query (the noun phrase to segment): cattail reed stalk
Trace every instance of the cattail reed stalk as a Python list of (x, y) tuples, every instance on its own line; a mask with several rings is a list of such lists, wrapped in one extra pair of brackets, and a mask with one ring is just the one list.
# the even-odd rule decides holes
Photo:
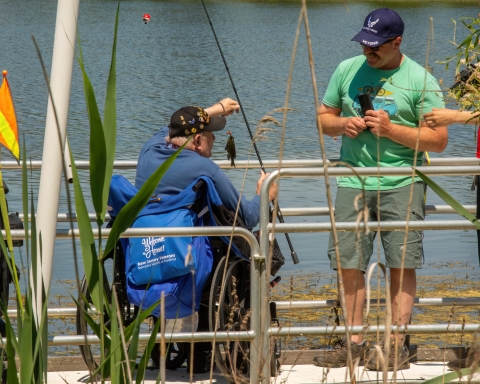
[(127, 378), (131, 383), (133, 379), (132, 373), (130, 367), (130, 362), (128, 358), (127, 344), (125, 338), (123, 326), (123, 322), (122, 313), (120, 309), (120, 303), (119, 305), (115, 284), (112, 287), (112, 298), (115, 302), (116, 313), (111, 315), (117, 316), (118, 326), (120, 336), (121, 340), (121, 346), (123, 350), (124, 354), (127, 359), (122, 366), (125, 366), (126, 370)]
[[(165, 292), (163, 291), (161, 292), (160, 309), (160, 322), (161, 320), (160, 327), (161, 334), (160, 353), (160, 368), (161, 384), (165, 384), (166, 370), (165, 351), (166, 353), (165, 330), (165, 324), (166, 326), (165, 317)], [(192, 378), (190, 375), (190, 382), (192, 382)]]
[[(335, 221), (330, 184), (329, 180), (328, 165), (326, 156), (324, 136), (321, 121), (318, 112), (316, 118), (316, 123), (319, 134), (320, 145), (321, 149), (325, 179), (325, 183), (327, 199), (329, 210), (330, 221), (332, 225), (332, 234), (333, 238), (337, 263), (337, 269), (339, 292), (340, 298), (342, 303), (345, 303), (345, 294), (343, 282), (343, 278), (340, 260), (340, 254), (338, 246), (338, 237), (335, 225)], [(320, 108), (318, 94), (314, 65), (313, 53), (310, 34), (306, 3), (306, 0), (302, 0), (302, 12), (307, 42), (314, 98), (315, 111), (317, 112)], [(350, 380), (352, 384), (356, 383), (355, 374), (352, 359), (350, 342), (347, 342), (347, 360), (350, 376)], [(343, 314), (345, 319), (348, 319), (348, 313), (344, 304), (343, 309)], [(346, 337), (348, 341), (350, 340), (350, 332), (347, 326), (346, 328)]]

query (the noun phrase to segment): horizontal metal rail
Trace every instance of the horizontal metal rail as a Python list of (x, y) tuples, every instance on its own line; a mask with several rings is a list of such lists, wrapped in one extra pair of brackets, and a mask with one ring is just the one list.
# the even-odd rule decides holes
[[(282, 206), (282, 212), (283, 216), (329, 216), (329, 211), (328, 207), (324, 207), (296, 208), (297, 207), (283, 208)], [(425, 207), (427, 215), (438, 214), (458, 214), (451, 206), (447, 205), (426, 205)], [(466, 205), (463, 207), (471, 213), (476, 213), (476, 205)], [(92, 221), (96, 220), (96, 218), (92, 213)]]
[[(263, 160), (264, 168), (278, 168), (280, 164), (281, 168), (303, 167), (323, 167), (323, 161), (319, 159), (285, 159), (280, 162), (277, 160)], [(480, 161), (475, 157), (470, 157), (458, 158), (454, 157), (444, 158), (431, 158), (430, 162), (430, 166), (460, 166), (479, 165)], [(114, 169), (136, 169), (137, 164), (137, 160), (118, 160), (114, 162)], [(260, 168), (258, 161), (236, 160), (236, 168)], [(14, 161), (1, 161), (0, 165), (2, 169), (22, 169), (22, 161), (18, 164)], [(27, 161), (27, 168), (32, 169), (41, 170), (42, 160)], [(89, 161), (85, 160), (77, 160), (75, 163), (77, 169), (89, 169)], [(231, 164), (229, 160), (214, 161), (218, 165), (222, 168), (231, 168)], [(329, 159), (328, 162), (338, 162), (340, 159)], [(425, 158), (422, 164), (427, 165)]]
[[(218, 226), (212, 227), (177, 227), (137, 228), (130, 228), (121, 234), (120, 238), (133, 238), (149, 236), (167, 236), (171, 237), (194, 236), (242, 236), (247, 240), (254, 254), (254, 258), (259, 258), (258, 243), (253, 233), (246, 229), (239, 227)], [(78, 238), (80, 234), (80, 229), (57, 229), (56, 234), (56, 238), (71, 238), (72, 234)], [(25, 239), (25, 230), (11, 230), (12, 239)], [(111, 228), (105, 228), (101, 231), (102, 238), (107, 238), (111, 232)], [(94, 238), (99, 238), (98, 231), (94, 230), (93, 233)], [(2, 231), (5, 237), (5, 230)]]
[[(470, 222), (466, 220), (431, 220), (427, 221), (410, 221), (408, 225), (410, 230), (473, 230), (477, 228)], [(267, 225), (268, 232), (272, 232), (275, 226), (275, 233), (321, 232), (330, 232), (332, 228), (331, 223), (300, 223), (282, 224), (278, 223)], [(405, 231), (407, 221), (383, 221), (381, 222), (368, 222), (368, 228), (372, 231)], [(336, 222), (336, 231), (347, 232), (361, 230), (365, 229), (363, 223), (356, 224), (355, 222)]]
[[(192, 334), (191, 332), (179, 333), (166, 333), (165, 338), (166, 342), (186, 342), (194, 340), (195, 341), (219, 341), (240, 340), (251, 341), (255, 336), (255, 331), (233, 331), (231, 332), (196, 332)], [(48, 346), (79, 345), (85, 345), (86, 339), (89, 345), (100, 344), (99, 338), (95, 335), (74, 335), (70, 336), (48, 336)], [(144, 342), (148, 341), (151, 335), (147, 333), (141, 333), (139, 336), (139, 341)], [(6, 342), (6, 338), (1, 339), (0, 347), (4, 347)], [(160, 332), (155, 339), (158, 343), (162, 340)]]
[[(179, 237), (187, 235), (194, 236), (228, 236), (232, 234), (232, 227), (196, 227), (192, 228), (178, 227), (171, 227), (169, 228), (130, 228), (121, 235), (122, 238), (152, 236), (166, 236)], [(433, 220), (429, 221), (409, 221), (409, 230), (473, 230), (477, 228), (470, 222), (466, 220)], [(314, 232), (327, 232), (331, 231), (331, 223), (294, 223), (286, 224), (275, 223), (275, 232), (279, 233)], [(382, 222), (368, 222), (368, 228), (373, 231), (379, 230), (384, 231), (400, 231), (405, 230), (407, 221), (384, 221)], [(345, 232), (361, 230), (365, 227), (363, 223), (358, 224), (350, 222), (336, 222), (337, 231)], [(77, 238), (81, 232), (77, 229), (57, 229), (56, 233), (56, 237), (61, 239), (71, 238), (72, 234)], [(238, 236), (251, 237), (258, 244), (253, 234), (249, 231), (239, 227), (235, 227), (233, 235)], [(11, 230), (12, 239), (25, 239), (25, 230)], [(112, 229), (106, 228), (102, 230), (102, 237), (107, 238)], [(274, 224), (268, 224), (267, 229), (271, 232)], [(94, 237), (98, 239), (98, 232), (94, 230)], [(1, 230), (4, 237), (5, 231)]]
[[(424, 306), (476, 306), (480, 305), (480, 297), (470, 297), (466, 298), (415, 298), (414, 305), (415, 307)], [(330, 308), (338, 306), (337, 300), (310, 300), (308, 301), (275, 301), (277, 310), (315, 309)], [(376, 300), (378, 299), (370, 299), (370, 307), (379, 306), (381, 307), (386, 305), (386, 300), (384, 299)]]
[[(411, 176), (413, 171), (411, 167), (356, 167), (352, 169), (343, 167), (336, 167), (334, 168), (328, 168), (328, 173), (330, 177), (349, 176), (353, 176), (357, 175), (364, 176), (376, 176), (380, 173), (381, 176)], [(416, 168), (423, 173), (430, 176), (475, 175), (480, 174), (480, 165), (471, 166), (420, 166)], [(274, 171), (276, 175), (280, 174), (281, 177), (306, 177), (325, 176), (324, 168), (283, 168), (279, 171)]]
[[(255, 336), (255, 331), (238, 331), (234, 332), (205, 332), (167, 333), (165, 337), (167, 341), (175, 342), (202, 341), (217, 341), (240, 340), (251, 341)], [(390, 331), (402, 334), (428, 334), (459, 333), (468, 334), (475, 333), (480, 331), (480, 324), (447, 324), (422, 325), (392, 326)], [(268, 332), (269, 336), (279, 336), (283, 337), (292, 336), (321, 335), (345, 335), (345, 326), (316, 326), (314, 327), (291, 327), (269, 328)], [(48, 345), (52, 346), (69, 345), (85, 345), (85, 338), (89, 344), (99, 344), (99, 338), (95, 335), (75, 335), (73, 336), (48, 336)], [(367, 334), (384, 333), (386, 327), (381, 325), (379, 326), (370, 326), (366, 327), (358, 326), (349, 327), (350, 334)], [(150, 334), (146, 333), (139, 334), (139, 341), (144, 342), (150, 338)], [(158, 334), (156, 338), (157, 343), (161, 341), (161, 334)], [(0, 348), (5, 345), (0, 343)], [(6, 339), (1, 341), (5, 343)]]
[[(475, 333), (480, 331), (480, 324), (431, 324), (425, 325), (394, 326), (390, 327), (392, 332), (397, 332), (401, 334), (430, 334), (453, 333), (459, 332), (464, 333)], [(345, 326), (316, 326), (314, 327), (292, 327), (270, 328), (268, 329), (269, 336), (295, 336), (318, 335), (345, 335)], [(382, 325), (377, 326), (370, 326), (366, 327), (358, 326), (348, 327), (350, 334), (374, 334), (378, 332), (382, 334), (385, 332), (386, 327)]]
[[(470, 297), (466, 298), (416, 298), (414, 304), (416, 307), (423, 306), (476, 306), (480, 305), (480, 297)], [(331, 308), (337, 306), (337, 300), (311, 300), (309, 301), (275, 301), (277, 310), (304, 309), (314, 309)], [(51, 307), (47, 309), (47, 317), (72, 317), (77, 315), (77, 307), (63, 307), (55, 308)], [(385, 306), (386, 302), (385, 299), (370, 299), (370, 307)], [(17, 309), (9, 309), (7, 312), (9, 317), (13, 318), (17, 317)], [(97, 311), (94, 309), (88, 312), (91, 314), (97, 314)], [(133, 313), (134, 308), (132, 305), (131, 309)]]
[[(283, 216), (328, 216), (329, 212), (328, 207), (322, 207), (300, 208), (292, 207), (290, 208), (282, 208), (282, 212)], [(457, 213), (450, 205), (426, 205), (426, 215), (437, 214), (455, 214)], [(57, 222), (68, 222), (72, 221), (76, 223), (77, 219), (76, 212), (71, 215), (67, 213), (59, 213), (57, 216)], [(476, 205), (465, 205), (464, 208), (466, 208), (469, 212), (474, 213), (476, 212)], [(89, 213), (90, 222), (96, 222), (96, 214), (92, 213)], [(110, 215), (107, 214), (105, 218), (105, 222), (109, 222), (111, 220)], [(20, 219), (24, 222), (24, 214), (19, 214)], [(29, 220), (31, 219), (31, 215), (29, 215)]]
[[(167, 341), (175, 342), (204, 341), (252, 340), (255, 336), (255, 331), (238, 331), (234, 332), (205, 332), (167, 333), (165, 337)], [(392, 326), (390, 331), (402, 334), (428, 334), (459, 333), (468, 334), (475, 333), (480, 331), (480, 324), (434, 324), (432, 325), (422, 325)], [(269, 328), (268, 332), (269, 336), (279, 336), (283, 337), (292, 336), (321, 335), (345, 335), (345, 326), (316, 326), (314, 327), (291, 327)], [(75, 335), (73, 336), (48, 336), (48, 345), (52, 346), (69, 345), (85, 345), (85, 338), (89, 344), (99, 344), (99, 338), (95, 335)], [(367, 334), (384, 333), (386, 327), (381, 325), (379, 326), (366, 326), (368, 327), (357, 326), (349, 327), (350, 334)], [(150, 338), (150, 334), (146, 333), (139, 334), (139, 341), (145, 342)], [(157, 343), (161, 341), (161, 334), (158, 334), (156, 338)], [(5, 345), (0, 343), (0, 347)], [(5, 343), (6, 339), (1, 341)]]

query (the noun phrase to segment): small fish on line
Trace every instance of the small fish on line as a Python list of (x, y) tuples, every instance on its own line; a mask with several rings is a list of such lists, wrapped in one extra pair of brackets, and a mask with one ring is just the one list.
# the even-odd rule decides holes
[(231, 132), (232, 131), (227, 131), (225, 134), (230, 135), (226, 143), (225, 149), (227, 152), (227, 158), (232, 161), (231, 162), (231, 167), (235, 167), (235, 165), (234, 161), (236, 157), (236, 150), (235, 145), (234, 138)]

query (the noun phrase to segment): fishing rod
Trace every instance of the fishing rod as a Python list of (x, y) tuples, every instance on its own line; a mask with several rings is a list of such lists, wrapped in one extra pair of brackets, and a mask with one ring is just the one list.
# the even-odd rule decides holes
[[(260, 154), (255, 141), (244, 110), (237, 91), (230, 73), (228, 65), (225, 58), (218, 39), (205, 4), (203, 0), (201, 0), (204, 9), (213, 34), (224, 64), (237, 100), (240, 106), (240, 109), (248, 130), (250, 137), (262, 171), (266, 174), (265, 168), (261, 159)], [(298, 264), (299, 262), (298, 256), (294, 250), (288, 233), (284, 233), (291, 252), (291, 256), (294, 264)], [(284, 223), (283, 215), (277, 202), (277, 217), (280, 223)]]

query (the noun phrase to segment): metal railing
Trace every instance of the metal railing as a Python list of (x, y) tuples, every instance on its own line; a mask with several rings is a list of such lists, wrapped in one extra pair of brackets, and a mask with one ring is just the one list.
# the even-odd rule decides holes
[[(263, 160), (264, 167), (269, 169), (276, 168), (285, 168), (300, 167), (307, 168), (323, 167), (323, 161), (318, 159), (285, 159), (281, 161), (275, 160)], [(480, 164), (480, 160), (475, 157), (466, 157), (462, 158), (452, 157), (439, 157), (430, 159), (430, 165), (425, 158), (422, 165), (437, 166), (474, 166)], [(136, 169), (137, 164), (137, 160), (118, 160), (114, 162), (114, 168), (119, 170)], [(259, 163), (255, 160), (248, 161), (246, 160), (235, 160), (236, 169), (249, 168), (260, 168)], [(10, 169), (22, 169), (22, 162), (18, 163), (15, 161), (1, 161), (0, 165), (3, 170)], [(41, 170), (42, 160), (27, 161), (27, 169)], [(89, 161), (85, 160), (76, 160), (75, 165), (77, 169), (89, 169)], [(231, 169), (231, 162), (227, 160), (214, 161), (220, 168)], [(328, 159), (327, 163), (334, 163), (339, 161), (339, 159)]]
[[(274, 171), (267, 178), (263, 184), (260, 199), (260, 240), (258, 244), (253, 236), (249, 231), (239, 228), (221, 227), (129, 229), (121, 236), (126, 237), (157, 236), (214, 235), (232, 235), (245, 237), (251, 246), (251, 330), (242, 332), (216, 332), (215, 340), (250, 340), (252, 344), (250, 351), (252, 361), (270, 361), (269, 339), (272, 336), (284, 336), (345, 334), (345, 327), (329, 327), (323, 326), (270, 328), (269, 313), (261, 308), (268, 308), (269, 296), (266, 260), (269, 253), (269, 234), (273, 231), (278, 233), (287, 232), (326, 232), (332, 230), (331, 223), (301, 223), (269, 224), (269, 213), (268, 188), (277, 177), (323, 177), (324, 173), (321, 160), (286, 160), (281, 163), (282, 168)], [(480, 174), (479, 160), (475, 158), (452, 159), (432, 158), (431, 166), (417, 167), (426, 175), (473, 175)], [(426, 325), (392, 326), (392, 331), (403, 333), (440, 333), (453, 332), (474, 333), (480, 331), (480, 325), (472, 324), (450, 324), (448, 325)], [(456, 220), (435, 220), (407, 223), (410, 229), (434, 230), (445, 229), (472, 230), (476, 227), (466, 219)], [(433, 306), (438, 305), (480, 305), (480, 298), (459, 298), (455, 299), (437, 298), (424, 299), (417, 298), (415, 305)], [(277, 309), (326, 308), (337, 305), (335, 300), (319, 301), (277, 302)], [(316, 215), (328, 215), (328, 207), (308, 207), (306, 208), (282, 208), (283, 216)], [(403, 221), (389, 222), (368, 222), (369, 229), (386, 231), (405, 230), (407, 222)], [(84, 336), (50, 336), (49, 345), (62, 345), (83, 344), (85, 340)], [(269, 363), (260, 368), (255, 364), (251, 364), (251, 380), (256, 383), (260, 377), (262, 382), (267, 383), (269, 375)], [(381, 175), (412, 175), (412, 168), (389, 168), (385, 167), (381, 169)], [(366, 327), (349, 327), (351, 333), (372, 333), (385, 330), (385, 326), (370, 326)], [(356, 231), (363, 228), (363, 224), (336, 222), (336, 228), (340, 231)], [(444, 205), (431, 205), (426, 207), (429, 214), (444, 213), (456, 213), (453, 209)], [(353, 171), (346, 168), (329, 168), (329, 177), (353, 175)], [(57, 238), (68, 238), (79, 235), (79, 230), (57, 229)], [(211, 332), (194, 333), (194, 339), (198, 341), (212, 341), (214, 336)], [(192, 333), (171, 333), (173, 341), (188, 341), (192, 339)], [(356, 168), (355, 171), (362, 176), (378, 174), (378, 168)], [(76, 309), (69, 308), (61, 310), (52, 309), (47, 312), (51, 315), (63, 316), (67, 313), (74, 314)], [(130, 169), (136, 167), (136, 162), (116, 162), (116, 169)], [(3, 169), (18, 168), (17, 163), (2, 162)], [(24, 238), (25, 232), (12, 230), (13, 239)], [(269, 168), (278, 167), (278, 161), (266, 161), (265, 166)], [(88, 167), (88, 162), (77, 162), (77, 168), (83, 169)], [(59, 221), (70, 221), (67, 214), (59, 214)], [(87, 336), (90, 344), (98, 343), (96, 336)], [(371, 305), (385, 305), (384, 301), (371, 300)], [(218, 162), (222, 168), (230, 168), (229, 162)], [(237, 162), (237, 168), (247, 166), (247, 162)], [(32, 162), (32, 168), (40, 167), (40, 162)], [(475, 206), (466, 206), (470, 212), (475, 212)], [(141, 340), (146, 340), (150, 335), (142, 333)], [(104, 229), (101, 236), (108, 236), (109, 230)]]
[[(332, 223), (269, 223), (270, 205), (268, 193), (271, 184), (279, 177), (325, 177), (324, 168), (282, 168), (272, 172), (265, 180), (262, 186), (260, 196), (260, 234), (259, 239), (260, 255), (269, 255), (269, 238), (271, 233), (314, 232), (328, 232), (332, 230)], [(269, 339), (273, 336), (338, 335), (344, 335), (347, 327), (333, 326), (291, 327), (271, 328), (268, 319), (269, 313), (264, 313), (261, 318), (262, 329), (258, 331), (262, 339), (261, 346), (261, 354), (266, 361), (270, 361)], [(458, 220), (436, 220), (416, 222), (396, 221), (368, 222), (367, 227), (373, 231), (386, 231), (405, 230), (406, 226), (411, 230), (436, 230), (445, 229), (472, 230), (477, 228), (467, 220)], [(402, 333), (445, 333), (452, 332), (475, 333), (480, 331), (480, 324), (452, 324), (440, 325), (422, 324), (418, 325), (392, 326), (390, 331)], [(328, 177), (351, 176), (357, 174), (361, 176), (377, 176), (377, 174), (395, 176), (412, 176), (412, 168), (406, 167), (358, 168), (339, 168), (328, 168)], [(457, 167), (448, 162), (441, 165), (416, 167), (426, 175), (476, 175), (480, 174), (479, 160), (475, 158), (475, 162), (465, 161), (459, 161)], [(323, 308), (337, 306), (337, 300), (325, 301), (277, 302), (277, 309)], [(416, 304), (423, 300), (423, 305), (474, 305), (480, 302), (479, 298), (467, 299), (417, 299)], [(328, 215), (329, 211), (327, 207), (306, 209), (302, 208), (282, 209), (282, 214), (299, 215)], [(261, 270), (261, 282), (259, 295), (262, 299), (261, 304), (262, 308), (267, 308), (270, 296), (267, 284), (268, 274), (264, 265)], [(385, 332), (385, 326), (354, 326), (348, 328), (352, 334)], [(354, 231), (363, 230), (365, 226), (363, 223), (335, 222), (336, 231)], [(429, 206), (430, 213), (456, 213), (452, 209), (446, 206), (439, 207)], [(269, 365), (265, 364), (262, 368), (263, 377), (269, 377)], [(470, 212), (475, 212), (476, 207), (468, 206)], [(381, 305), (382, 301), (371, 300), (374, 304)]]

